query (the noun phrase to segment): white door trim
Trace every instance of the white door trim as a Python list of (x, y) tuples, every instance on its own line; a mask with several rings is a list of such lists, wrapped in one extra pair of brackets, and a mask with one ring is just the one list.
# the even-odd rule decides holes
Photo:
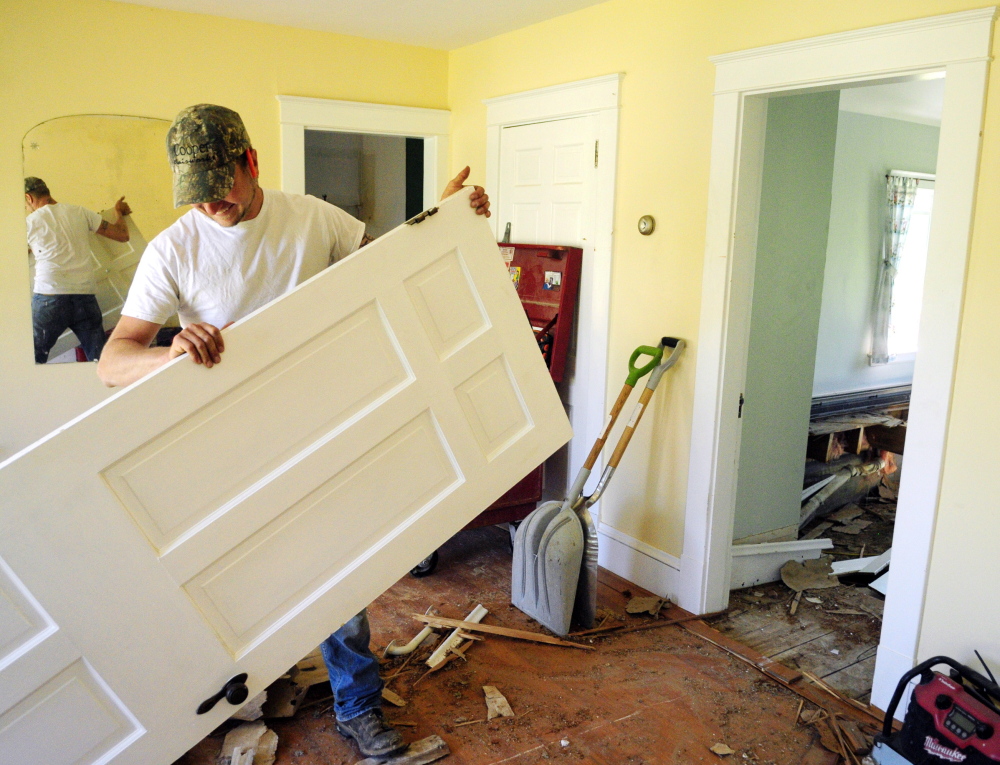
[(947, 78), (938, 157), (935, 213), (930, 241), (920, 340), (924, 353), (918, 356), (914, 376), (906, 465), (899, 501), (893, 559), (873, 691), (873, 703), (884, 708), (901, 674), (915, 664), (931, 546), (942, 472), (974, 208), (986, 84), (995, 7), (991, 7), (712, 57), (717, 71), (705, 262), (679, 604), (697, 614), (717, 610), (727, 602), (740, 433), (737, 408), (745, 374), (756, 227), (746, 227), (748, 212), (757, 205), (766, 108), (758, 96), (794, 90), (831, 88), (865, 81), (917, 77), (944, 70)]
[(304, 133), (306, 129), (415, 137), (424, 138), (424, 181), (423, 208), (431, 207), (439, 197), (448, 174), (450, 111), (444, 110), (278, 95), (281, 129), (281, 187), (285, 192), (305, 194), (305, 158)]
[[(484, 100), (487, 110), (487, 190), (491, 195), (498, 192), (501, 129), (507, 127), (589, 114), (596, 115), (599, 146), (595, 238), (591, 262), (584, 261), (577, 332), (579, 338), (585, 337), (594, 361), (588, 370), (576, 370), (577, 379), (584, 383), (584, 390), (600, 392), (595, 396), (588, 395), (586, 415), (587, 430), (596, 440), (604, 421), (607, 392), (607, 363), (609, 336), (614, 213), (621, 74), (614, 74)], [(495, 234), (498, 219), (495, 215), (489, 220)], [(498, 197), (493, 205), (499, 209)]]

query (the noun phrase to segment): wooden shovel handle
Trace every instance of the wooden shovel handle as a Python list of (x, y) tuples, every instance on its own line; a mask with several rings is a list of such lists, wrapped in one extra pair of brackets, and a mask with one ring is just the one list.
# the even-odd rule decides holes
[(584, 468), (588, 470), (592, 469), (609, 436), (614, 425), (630, 394), (633, 389), (632, 385), (626, 383), (619, 394), (617, 399), (611, 410), (605, 427), (601, 435), (595, 443), (584, 464)]
[(632, 418), (624, 430), (620, 439), (606, 467), (617, 468), (621, 458), (624, 453), (637, 426), (639, 421), (655, 391), (648, 387), (643, 389), (633, 414)]

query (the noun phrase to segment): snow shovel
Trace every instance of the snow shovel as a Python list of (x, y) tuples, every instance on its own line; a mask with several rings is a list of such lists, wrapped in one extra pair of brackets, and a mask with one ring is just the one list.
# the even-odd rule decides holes
[[(598, 499), (611, 475), (606, 471), (590, 505), (581, 500), (583, 488), (620, 412), (637, 382), (661, 363), (664, 344), (679, 343), (665, 338), (658, 348), (639, 347), (629, 359), (629, 375), (611, 411), (606, 425), (591, 451), (565, 500), (546, 502), (530, 514), (519, 527), (515, 535), (512, 571), (512, 604), (559, 635), (567, 635), (574, 610), (578, 583), (588, 541), (578, 509), (582, 507), (584, 517), (590, 528), (592, 567), (596, 573), (596, 534), (587, 508)], [(652, 358), (644, 367), (635, 367), (637, 360), (644, 354)], [(620, 444), (614, 463), (615, 467), (625, 447)], [(636, 416), (627, 430), (629, 439), (637, 421)], [(679, 350), (675, 350), (666, 367), (672, 365)], [(582, 598), (589, 603), (593, 598), (589, 593)]]

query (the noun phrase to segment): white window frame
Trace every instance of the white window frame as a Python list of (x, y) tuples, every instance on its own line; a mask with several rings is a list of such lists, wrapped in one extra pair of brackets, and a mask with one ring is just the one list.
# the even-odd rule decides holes
[[(914, 178), (918, 180), (918, 193), (920, 189), (934, 189), (936, 176), (932, 174), (895, 170), (891, 170), (889, 175)], [(892, 354), (890, 349), (889, 363), (913, 363), (917, 357), (917, 352), (909, 352)], [(911, 244), (908, 238), (904, 245), (904, 249)], [(896, 286), (894, 283), (894, 291)]]

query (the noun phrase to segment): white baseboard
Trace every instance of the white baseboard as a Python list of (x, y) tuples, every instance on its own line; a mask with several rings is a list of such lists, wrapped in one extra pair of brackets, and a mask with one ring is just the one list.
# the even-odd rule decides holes
[[(880, 644), (878, 648), (871, 700), (872, 705), (886, 712), (892, 696), (901, 677), (915, 666), (916, 662), (912, 656), (905, 656), (890, 648), (884, 644)], [(914, 680), (909, 685), (902, 697), (894, 713), (895, 718), (901, 720), (906, 712), (909, 702), (909, 698), (916, 681)]]
[(783, 565), (792, 560), (800, 562), (810, 559), (817, 559), (822, 555), (822, 551), (834, 547), (831, 539), (824, 539), (733, 545), (731, 549), (731, 568), (730, 589), (739, 589), (781, 580), (780, 570)]
[(599, 551), (598, 560), (600, 566), (625, 579), (661, 597), (677, 602), (679, 590), (680, 559), (631, 537), (605, 524), (599, 524), (598, 531)]

